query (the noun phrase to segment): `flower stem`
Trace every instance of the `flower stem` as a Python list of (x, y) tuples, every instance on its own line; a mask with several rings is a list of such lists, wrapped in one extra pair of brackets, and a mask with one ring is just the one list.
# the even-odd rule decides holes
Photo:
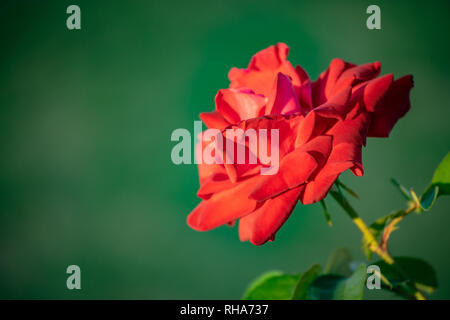
[(387, 263), (391, 265), (394, 264), (394, 260), (389, 254), (389, 253), (382, 250), (377, 240), (372, 233), (369, 228), (359, 215), (349, 203), (342, 195), (342, 194), (331, 189), (330, 193), (334, 198), (344, 209), (349, 215), (353, 222), (360, 230), (367, 241), (370, 249), (377, 254)]
[(394, 262), (394, 261), (392, 257), (390, 256), (388, 252), (384, 251), (380, 246), (378, 242), (368, 227), (365, 223), (360, 217), (355, 217), (357, 218), (352, 218), (352, 220), (361, 231), (366, 239), (368, 243), (369, 248), (374, 252), (380, 256), (385, 262), (393, 266)]
[[(378, 241), (373, 234), (370, 229), (356, 211), (339, 191), (331, 190), (330, 189), (330, 193), (333, 197), (349, 215), (353, 222), (359, 229), (361, 231), (367, 242), (370, 250), (380, 256), (382, 260), (386, 262), (387, 264), (392, 265), (398, 269), (403, 276), (405, 276), (404, 273), (387, 251), (383, 249)], [(415, 290), (414, 295), (415, 299), (420, 300), (426, 300), (425, 296), (418, 290), (414, 283)], [(411, 206), (405, 212), (405, 216), (411, 212), (417, 207)], [(383, 277), (384, 283), (385, 281), (388, 286), (392, 287), (389, 281)]]

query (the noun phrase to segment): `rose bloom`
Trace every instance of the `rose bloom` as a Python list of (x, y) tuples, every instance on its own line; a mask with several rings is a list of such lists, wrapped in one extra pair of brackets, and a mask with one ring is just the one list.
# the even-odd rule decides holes
[[(299, 65), (295, 69), (287, 59), (289, 48), (281, 43), (263, 50), (255, 55), (246, 69), (232, 68), (229, 73), (230, 88), (219, 90), (215, 100), (215, 111), (199, 114), (206, 127), (222, 130), (229, 128), (279, 130), (279, 171), (273, 175), (260, 175), (260, 168), (265, 166), (259, 158), (256, 164), (199, 164), (200, 188), (197, 195), (203, 200), (187, 217), (188, 226), (199, 231), (206, 231), (225, 224), (232, 225), (239, 219), (239, 236), (242, 241), (249, 241), (257, 246), (274, 239), (275, 234), (291, 214), (298, 201), (304, 204), (311, 204), (324, 198), (340, 174), (349, 169), (355, 176), (362, 176), (364, 172), (362, 162), (362, 146), (366, 144), (366, 137), (388, 137), (397, 120), (406, 114), (410, 108), (409, 93), (414, 84), (410, 75), (394, 80), (392, 73), (379, 77), (381, 67), (379, 61), (358, 66), (339, 59), (333, 59), (329, 67), (313, 82)], [(197, 157), (202, 157), (202, 153), (210, 141), (197, 144)], [(252, 149), (248, 142), (244, 142), (247, 149)]]

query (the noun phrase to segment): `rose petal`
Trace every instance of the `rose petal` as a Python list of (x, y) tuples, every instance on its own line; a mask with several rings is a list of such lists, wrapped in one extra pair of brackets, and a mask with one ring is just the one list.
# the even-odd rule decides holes
[(408, 75), (394, 81), (386, 94), (380, 102), (375, 106), (375, 110), (369, 130), (368, 136), (373, 137), (388, 137), (396, 122), (408, 112), (410, 108), (410, 91), (414, 85), (412, 75)]
[(230, 125), (230, 123), (217, 111), (213, 111), (211, 112), (206, 112), (200, 113), (200, 118), (203, 122), (208, 128), (215, 128), (220, 130), (224, 130), (226, 127)]
[(345, 69), (354, 66), (354, 65), (347, 63), (341, 59), (335, 59), (332, 60), (329, 67), (326, 71), (322, 72), (317, 80), (312, 83), (312, 93), (313, 105), (317, 106), (322, 104), (326, 102), (330, 95), (339, 77)]
[(294, 86), (295, 87), (300, 86), (300, 81), (299, 76), (295, 70), (287, 59), (289, 51), (289, 47), (282, 43), (267, 48), (259, 52), (253, 56), (247, 69), (232, 68), (228, 75), (231, 88), (237, 88), (244, 87), (249, 88), (258, 94), (262, 94), (271, 99), (274, 94), (273, 85), (279, 72), (283, 73), (290, 77)]
[(260, 176), (258, 180), (259, 180), (254, 189), (250, 194), (250, 198), (260, 201), (275, 197), (284, 192), (290, 189), (292, 189), (304, 183), (312, 173), (318, 166), (316, 159), (309, 153), (297, 149), (285, 156), (281, 161), (278, 173), (274, 175)]
[(335, 118), (343, 120), (349, 109), (349, 105), (348, 103), (350, 96), (351, 91), (352, 91), (351, 87), (347, 87), (339, 92), (339, 93), (330, 98), (327, 102), (320, 106), (314, 109), (315, 113), (323, 117)]
[(260, 95), (255, 94), (253, 91), (246, 89), (220, 89), (215, 99), (216, 109), (229, 123), (237, 123), (243, 120), (257, 117), (264, 114), (264, 108), (267, 102), (266, 98)]
[(299, 187), (286, 192), (279, 196), (266, 201), (262, 206), (250, 214), (240, 219), (239, 224), (239, 234), (241, 242), (249, 240), (253, 245), (261, 245), (274, 238), (275, 234), (289, 217), (295, 207), (296, 204), (303, 187)]
[(375, 107), (385, 95), (388, 91), (392, 83), (393, 77), (392, 73), (387, 75), (365, 82), (361, 85), (355, 88), (352, 97), (352, 101), (358, 101), (367, 111), (371, 112), (375, 112)]
[(265, 114), (289, 114), (301, 111), (297, 96), (290, 80), (287, 76), (279, 72), (275, 84), (275, 90), (276, 94), (273, 98), (273, 101), (270, 101), (266, 109)]
[(204, 200), (188, 215), (187, 222), (190, 227), (198, 231), (206, 231), (215, 228), (246, 215), (253, 211), (257, 208), (257, 202), (254, 200), (248, 198), (248, 197), (254, 186), (254, 178), (250, 178), (246, 180), (238, 183), (237, 182), (235, 187), (224, 191), (213, 194), (208, 200)]

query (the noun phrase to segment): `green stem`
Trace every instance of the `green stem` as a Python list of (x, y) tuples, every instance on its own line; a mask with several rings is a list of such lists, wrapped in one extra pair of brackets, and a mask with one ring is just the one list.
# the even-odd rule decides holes
[(360, 230), (367, 241), (370, 249), (377, 254), (387, 263), (392, 265), (394, 262), (393, 258), (388, 253), (381, 249), (381, 247), (378, 242), (369, 228), (359, 215), (349, 203), (342, 195), (341, 193), (332, 190), (330, 193), (334, 198), (344, 209), (349, 215), (353, 222)]
[[(332, 190), (331, 189), (330, 193), (333, 197), (342, 207), (349, 215), (353, 222), (360, 230), (367, 241), (369, 249), (373, 252), (380, 256), (380, 258), (388, 264), (392, 265), (397, 268), (400, 269), (388, 252), (381, 247), (378, 241), (373, 234), (367, 225), (355, 210), (340, 192)], [(416, 288), (416, 292), (414, 293), (414, 297), (418, 300), (426, 300), (422, 293)], [(405, 214), (412, 212), (415, 208), (409, 207)], [(392, 285), (388, 281), (384, 281), (390, 286)]]

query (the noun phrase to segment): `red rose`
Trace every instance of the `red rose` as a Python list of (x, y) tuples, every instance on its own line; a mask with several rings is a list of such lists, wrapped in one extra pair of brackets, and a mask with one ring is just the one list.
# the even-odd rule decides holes
[[(314, 83), (299, 65), (294, 69), (287, 59), (288, 47), (282, 43), (261, 51), (253, 57), (247, 69), (231, 69), (229, 76), (231, 82), (230, 89), (222, 89), (216, 94), (216, 111), (200, 114), (201, 119), (209, 128), (223, 130), (233, 128), (261, 130), (279, 129), (279, 171), (273, 175), (260, 175), (260, 169), (268, 165), (258, 158), (256, 164), (205, 164), (199, 164), (200, 188), (197, 195), (204, 200), (188, 215), (188, 225), (196, 230), (206, 231), (224, 224), (233, 224), (238, 218), (240, 239), (258, 245), (274, 239), (275, 234), (289, 216), (297, 203), (311, 204), (324, 198), (340, 173), (348, 169), (358, 176), (363, 176), (361, 151), (367, 137), (387, 137), (395, 124), (410, 108), (409, 92), (413, 85), (411, 75), (393, 81), (391, 74), (376, 78), (380, 72), (380, 62), (357, 66), (336, 58)], [(197, 145), (197, 157), (201, 158), (210, 141)], [(248, 140), (244, 146), (251, 150)]]

